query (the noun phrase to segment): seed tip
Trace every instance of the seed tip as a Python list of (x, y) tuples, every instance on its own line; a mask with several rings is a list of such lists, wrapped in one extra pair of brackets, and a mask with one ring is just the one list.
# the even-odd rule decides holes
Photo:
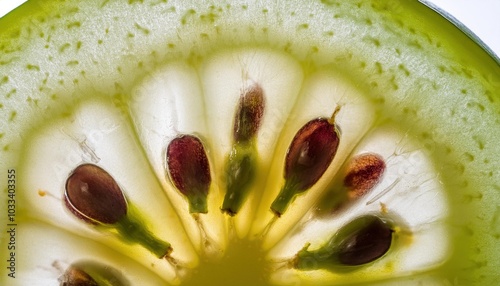
[(335, 120), (338, 113), (340, 112), (342, 105), (337, 105), (335, 108), (335, 109), (328, 121), (331, 125), (334, 125), (335, 124)]

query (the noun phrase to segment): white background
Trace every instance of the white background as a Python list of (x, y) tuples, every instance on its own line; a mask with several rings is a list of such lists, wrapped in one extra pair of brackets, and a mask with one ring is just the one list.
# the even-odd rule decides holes
[(471, 30), (499, 56), (500, 56), (500, 0), (428, 0), (451, 14)]
[[(500, 0), (425, 0), (435, 4), (451, 14), (481, 38), (496, 54), (500, 56)], [(24, 1), (25, 0), (0, 0), (0, 17)]]

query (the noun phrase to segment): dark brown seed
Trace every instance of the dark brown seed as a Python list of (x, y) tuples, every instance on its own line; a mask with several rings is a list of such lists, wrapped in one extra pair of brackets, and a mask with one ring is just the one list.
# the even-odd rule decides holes
[(314, 250), (309, 250), (309, 242), (295, 256), (290, 262), (293, 268), (307, 271), (323, 269), (334, 272), (347, 272), (356, 270), (368, 263), (373, 262), (386, 254), (389, 250), (392, 244), (393, 236), (393, 225), (388, 221), (382, 219), (374, 215), (367, 215), (357, 218), (346, 224), (323, 245), (319, 248)]
[(190, 211), (193, 213), (207, 213), (207, 197), (211, 182), (210, 167), (203, 144), (199, 138), (189, 135), (182, 135), (172, 140), (167, 149), (166, 157), (169, 177), (177, 189), (184, 195), (185, 195), (190, 203)]
[(364, 195), (379, 183), (385, 171), (386, 167), (384, 160), (380, 155), (371, 153), (365, 153), (356, 157), (349, 163), (344, 181), (344, 185), (349, 191), (348, 196), (352, 199), (358, 198)]
[(372, 262), (381, 257), (388, 251), (392, 243), (392, 237), (393, 231), (390, 226), (379, 218), (372, 216), (361, 218), (367, 220), (360, 223), (359, 228), (348, 235), (341, 243), (338, 248), (338, 258), (340, 263), (344, 265), (355, 266), (361, 265)]
[(146, 225), (138, 212), (127, 213), (127, 202), (123, 193), (115, 180), (104, 169), (92, 164), (84, 164), (77, 167), (68, 178), (66, 182), (66, 189), (64, 201), (65, 205), (72, 214), (88, 223), (97, 224), (105, 224), (115, 229), (121, 240), (128, 243), (138, 243), (153, 253), (159, 258), (167, 257), (169, 253), (172, 249), (169, 243), (159, 239), (147, 230)]
[(256, 136), (258, 130), (261, 124), (265, 106), (264, 93), (262, 88), (258, 84), (254, 84), (244, 91), (240, 98), (237, 111), (236, 111), (233, 130), (233, 137), (235, 142), (240, 143), (246, 143)]
[(111, 175), (101, 168), (92, 164), (84, 164), (77, 167), (72, 173), (66, 181), (65, 200), (66, 207), (74, 214), (78, 217), (88, 222), (107, 224), (113, 224), (123, 218), (127, 213), (127, 202), (121, 189)]

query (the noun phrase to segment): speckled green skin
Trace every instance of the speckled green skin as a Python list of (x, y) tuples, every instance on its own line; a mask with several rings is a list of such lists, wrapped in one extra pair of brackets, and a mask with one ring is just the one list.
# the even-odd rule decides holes
[[(336, 1), (271, 1), (257, 4), (241, 1), (208, 1), (201, 5), (182, 1), (49, 1), (31, 1), (0, 19), (0, 166), (1, 210), (5, 209), (7, 193), (6, 177), (8, 169), (17, 168), (32, 132), (58, 118), (65, 118), (77, 103), (91, 97), (109, 99), (118, 107), (126, 111), (130, 90), (143, 76), (170, 59), (183, 59), (195, 65), (214, 52), (244, 47), (264, 47), (285, 53), (301, 62), (306, 74), (320, 68), (331, 67), (343, 73), (371, 98), (381, 121), (386, 118), (394, 119), (421, 139), (432, 154), (450, 199), (452, 214), (449, 223), (452, 229), (454, 249), (450, 259), (432, 273), (446, 281), (460, 285), (493, 285), (498, 279), (500, 264), (500, 176), (499, 172), (500, 136), (500, 65), (464, 34), (438, 15), (415, 1)], [(31, 221), (29, 206), (21, 204), (28, 190), (17, 189), (17, 221)], [(241, 251), (241, 260), (258, 262), (257, 252)], [(3, 266), (0, 281), (10, 281)], [(204, 277), (213, 278), (221, 273), (207, 271)], [(8, 252), (2, 239), (2, 259)], [(6, 217), (2, 212), (0, 221), (3, 229)], [(20, 276), (16, 282), (23, 284)], [(255, 273), (261, 273), (257, 265)]]

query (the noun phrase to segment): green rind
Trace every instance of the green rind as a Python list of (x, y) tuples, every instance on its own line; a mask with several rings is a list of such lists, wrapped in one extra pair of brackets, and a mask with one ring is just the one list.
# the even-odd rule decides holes
[[(359, 81), (359, 87), (376, 102), (382, 116), (395, 118), (424, 141), (435, 156), (436, 166), (449, 192), (453, 207), (451, 225), (457, 240), (457, 250), (450, 261), (460, 261), (443, 266), (451, 273), (445, 278), (480, 285), (491, 283), (498, 277), (500, 245), (500, 185), (498, 172), (500, 147), (496, 143), (500, 137), (500, 68), (497, 62), (476, 43), (442, 17), (416, 1), (361, 1), (356, 3), (331, 1), (314, 2), (294, 1), (261, 4), (215, 1), (190, 7), (190, 3), (131, 1), (126, 6), (117, 1), (30, 1), (0, 20), (0, 111), (0, 172), (5, 175), (8, 169), (17, 167), (23, 146), (31, 131), (51, 117), (67, 115), (76, 101), (90, 95), (114, 98), (118, 107), (126, 108), (128, 93), (134, 83), (156, 66), (171, 59), (184, 58), (195, 66), (210, 52), (246, 46), (267, 47), (283, 51), (303, 62), (306, 72), (322, 66), (330, 66)], [(1, 180), (0, 185), (6, 197), (6, 180)], [(147, 18), (140, 15), (149, 9), (153, 9)], [(1, 199), (2, 210), (7, 200)], [(78, 39), (83, 34), (84, 42)]]

